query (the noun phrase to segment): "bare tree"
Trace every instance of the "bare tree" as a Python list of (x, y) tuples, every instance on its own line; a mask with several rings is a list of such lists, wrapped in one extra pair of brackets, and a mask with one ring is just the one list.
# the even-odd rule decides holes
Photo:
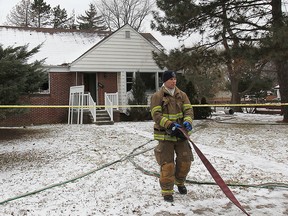
[(145, 18), (151, 13), (153, 8), (155, 4), (155, 0), (101, 0), (99, 4), (95, 3), (99, 11), (103, 17), (109, 30), (113, 31), (113, 30), (117, 29), (126, 24), (128, 24), (138, 31), (139, 31), (142, 25)]
[(30, 27), (32, 22), (33, 18), (31, 15), (31, 4), (32, 4), (30, 0), (23, 0), (20, 2), (15, 6), (13, 8), (7, 16), (7, 24), (9, 25), (25, 27)]

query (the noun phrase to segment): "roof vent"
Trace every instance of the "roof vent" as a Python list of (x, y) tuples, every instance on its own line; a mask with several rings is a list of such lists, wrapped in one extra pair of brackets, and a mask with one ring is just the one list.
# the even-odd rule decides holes
[(130, 31), (125, 31), (125, 38), (130, 38)]

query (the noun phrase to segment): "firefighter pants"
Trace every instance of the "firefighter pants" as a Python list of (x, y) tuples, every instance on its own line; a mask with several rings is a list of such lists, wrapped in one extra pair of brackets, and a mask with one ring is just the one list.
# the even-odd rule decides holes
[[(174, 184), (179, 185), (184, 185), (185, 180), (187, 175), (190, 170), (191, 163), (193, 160), (193, 156), (190, 145), (187, 140), (174, 142), (172, 141), (159, 141), (159, 143), (154, 150), (155, 155), (157, 162), (160, 166), (160, 178), (159, 180), (162, 191), (162, 195), (174, 194), (173, 193)], [(176, 154), (176, 160), (174, 159)]]

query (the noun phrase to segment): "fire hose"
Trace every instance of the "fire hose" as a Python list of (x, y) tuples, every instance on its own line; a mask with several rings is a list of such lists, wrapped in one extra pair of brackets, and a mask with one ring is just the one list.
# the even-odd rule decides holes
[(177, 128), (181, 131), (188, 141), (193, 147), (195, 151), (207, 169), (217, 184), (221, 189), (223, 191), (227, 198), (229, 198), (232, 202), (234, 204), (248, 216), (250, 216), (249, 215), (243, 207), (226, 184), (222, 178), (217, 171), (210, 162), (196, 145), (190, 138), (186, 131), (182, 128)]

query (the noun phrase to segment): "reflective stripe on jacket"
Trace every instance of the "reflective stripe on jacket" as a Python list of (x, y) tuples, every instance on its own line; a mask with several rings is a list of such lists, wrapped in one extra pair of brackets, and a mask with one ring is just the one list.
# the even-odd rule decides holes
[(191, 104), (187, 95), (182, 91), (176, 87), (174, 94), (172, 97), (163, 86), (157, 92), (152, 95), (150, 109), (151, 107), (151, 115), (155, 123), (154, 126), (154, 139), (158, 140), (162, 140), (177, 141), (177, 138), (171, 136), (167, 134), (166, 129), (168, 129), (172, 122), (176, 122), (183, 126), (183, 122), (186, 121), (190, 122), (192, 125), (193, 114), (193, 110)]

